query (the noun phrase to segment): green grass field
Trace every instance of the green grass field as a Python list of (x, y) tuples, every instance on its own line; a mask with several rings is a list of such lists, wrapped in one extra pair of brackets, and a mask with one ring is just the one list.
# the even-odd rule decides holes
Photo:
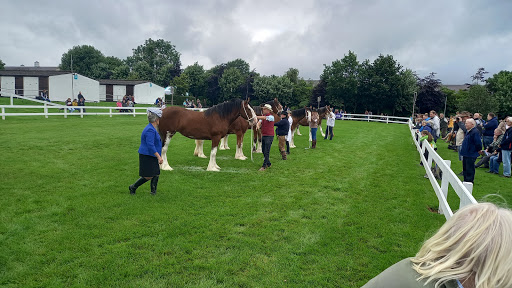
[[(138, 177), (138, 149), (141, 131), (147, 122), (144, 116), (87, 116), (83, 118), (54, 116), (49, 118), (31, 117), (10, 117), (0, 122), (2, 150), (0, 158), (0, 208), (0, 286), (9, 287), (321, 287), (359, 287), (393, 263), (415, 254), (423, 241), (445, 222), (444, 216), (429, 212), (428, 207), (437, 207), (437, 200), (429, 181), (423, 178), (424, 171), (406, 125), (343, 121), (336, 121), (334, 141), (319, 139), (316, 150), (307, 150), (307, 136), (296, 136), (296, 145), (286, 161), (280, 160), (276, 141), (271, 150), (272, 167), (264, 172), (257, 171), (262, 162), (262, 154), (254, 154), (254, 162), (234, 160), (235, 138), (230, 136), (230, 150), (218, 152), (216, 160), (222, 172), (205, 172), (209, 160), (193, 157), (194, 141), (178, 135), (172, 139), (168, 155), (173, 172), (162, 171), (157, 196), (150, 196), (148, 183), (140, 187), (134, 196), (129, 195), (128, 188)], [(490, 193), (481, 188), (482, 171), (477, 173), (476, 198)], [(205, 154), (209, 155), (209, 141), (205, 142)], [(244, 154), (250, 156), (249, 147), (246, 143)], [(244, 140), (249, 143), (249, 132)]]

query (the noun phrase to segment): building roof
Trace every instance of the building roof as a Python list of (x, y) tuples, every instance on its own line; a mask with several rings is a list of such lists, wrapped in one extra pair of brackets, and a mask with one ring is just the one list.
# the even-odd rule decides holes
[(65, 71), (61, 70), (57, 67), (41, 67), (19, 66), (5, 66), (3, 70), (0, 70), (0, 76), (18, 76), (39, 77), (50, 76), (66, 74), (70, 74), (70, 71)]
[(100, 85), (136, 85), (149, 82), (151, 81), (139, 80), (125, 80), (107, 79), (101, 79), (99, 80), (98, 80)]

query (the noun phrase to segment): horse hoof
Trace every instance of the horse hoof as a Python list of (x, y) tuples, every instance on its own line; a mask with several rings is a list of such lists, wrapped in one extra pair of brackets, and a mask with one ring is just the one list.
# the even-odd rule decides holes
[(207, 158), (207, 155), (206, 157), (203, 153), (203, 155), (198, 155), (199, 158)]
[(227, 149), (223, 147), (219, 147), (219, 150), (225, 150)]
[(161, 170), (169, 171), (173, 171), (173, 168), (169, 166), (165, 166), (167, 167), (161, 167)]
[(221, 170), (219, 169), (218, 169), (215, 167), (209, 167), (208, 166), (207, 171), (211, 171), (218, 172)]

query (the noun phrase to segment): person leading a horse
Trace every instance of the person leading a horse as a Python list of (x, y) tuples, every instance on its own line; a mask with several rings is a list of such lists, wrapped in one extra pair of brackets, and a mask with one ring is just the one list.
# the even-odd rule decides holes
[(269, 104), (265, 104), (262, 107), (263, 116), (257, 116), (258, 121), (257, 128), (260, 129), (261, 127), (262, 135), (262, 150), (264, 157), (264, 161), (262, 167), (258, 170), (263, 171), (272, 166), (269, 159), (270, 149), (273, 141), (274, 135), (274, 116), (271, 114), (272, 108)]
[(163, 159), (161, 156), (162, 148), (162, 144), (160, 136), (157, 130), (160, 121), (159, 121), (162, 116), (162, 110), (155, 108), (150, 108), (148, 111), (148, 120), (149, 124), (144, 128), (141, 137), (141, 143), (138, 151), (139, 155), (139, 174), (140, 178), (133, 184), (129, 186), (129, 190), (132, 195), (136, 193), (137, 188), (151, 179), (151, 195), (156, 195), (157, 185), (160, 173), (160, 169), (159, 164), (163, 164)]

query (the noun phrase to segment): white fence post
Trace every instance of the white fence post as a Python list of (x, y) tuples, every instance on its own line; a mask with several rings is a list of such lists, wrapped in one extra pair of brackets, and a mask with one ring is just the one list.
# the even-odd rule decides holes
[(5, 120), (5, 109), (3, 106), (1, 110), (2, 112), (2, 120)]
[(10, 99), (10, 105), (13, 106), (14, 105), (13, 102), (13, 97), (11, 94)]
[[(441, 192), (444, 196), (445, 199), (447, 199), (447, 197), (449, 185), (448, 177), (443, 173), (442, 179), (441, 182)], [(440, 213), (438, 214), (444, 214), (445, 211), (443, 211), (441, 203), (440, 203), (438, 212)], [(444, 160), (444, 161), (449, 168), (451, 167), (451, 161), (449, 160)]]
[(84, 111), (83, 112), (83, 107), (84, 106), (80, 107), (80, 115), (82, 119), (84, 115), (83, 113)]
[(134, 117), (136, 117), (135, 110), (134, 106), (133, 108), (132, 106), (133, 116)]
[(44, 110), (45, 118), (48, 118), (48, 110), (46, 102), (44, 105)]
[(64, 118), (67, 118), (67, 114), (68, 110), (67, 108), (64, 108)]
[[(467, 205), (471, 204), (471, 200), (465, 197), (460, 197), (460, 202), (459, 209), (464, 207)], [(469, 194), (471, 194), (472, 196), (473, 184), (474, 183), (468, 182), (463, 182), (464, 187), (468, 190)]]
[(110, 117), (112, 117), (112, 107), (111, 109), (110, 107), (109, 112)]

